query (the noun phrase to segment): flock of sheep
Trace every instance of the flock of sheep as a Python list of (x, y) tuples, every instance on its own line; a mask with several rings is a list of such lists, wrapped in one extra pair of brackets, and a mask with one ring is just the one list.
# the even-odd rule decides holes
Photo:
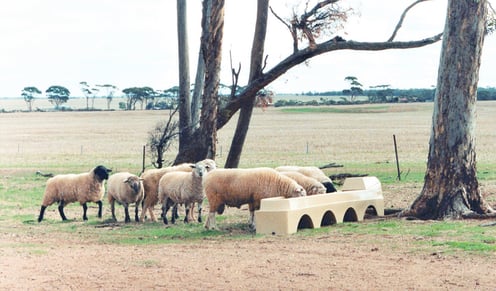
[[(39, 215), (38, 222), (43, 220), (46, 208), (56, 202), (58, 203), (58, 210), (62, 220), (67, 220), (64, 211), (65, 205), (77, 201), (83, 206), (83, 220), (87, 220), (87, 202), (98, 203), (98, 217), (102, 218), (102, 202), (105, 192), (104, 180), (107, 180), (107, 196), (111, 209), (112, 217), (116, 222), (115, 209), (115, 202), (123, 205), (125, 213), (125, 222), (131, 222), (128, 207), (134, 203), (135, 215), (134, 221), (142, 223), (148, 210), (150, 220), (156, 221), (153, 209), (159, 202), (162, 206), (162, 212), (161, 217), (164, 223), (168, 224), (167, 213), (172, 206), (171, 220), (173, 224), (178, 217), (177, 208), (179, 204), (185, 206), (185, 224), (195, 220), (193, 213), (194, 205), (197, 204), (198, 216), (197, 221), (201, 222), (202, 206), (203, 200), (207, 198), (209, 205), (209, 212), (205, 227), (209, 229), (216, 229), (215, 217), (216, 213), (222, 214), (226, 205), (232, 207), (240, 207), (245, 204), (249, 204), (250, 216), (249, 223), (251, 228), (255, 228), (255, 210), (259, 209), (261, 199), (270, 197), (283, 196), (287, 198), (335, 192), (336, 190), (331, 180), (317, 167), (284, 166), (272, 168), (226, 169), (217, 168), (214, 160), (206, 159), (196, 163), (187, 163), (160, 169), (148, 169), (140, 176), (125, 172), (115, 173), (109, 176), (111, 170), (101, 165), (97, 166), (88, 173), (57, 175), (48, 179)], [(137, 215), (142, 205), (141, 216)]]

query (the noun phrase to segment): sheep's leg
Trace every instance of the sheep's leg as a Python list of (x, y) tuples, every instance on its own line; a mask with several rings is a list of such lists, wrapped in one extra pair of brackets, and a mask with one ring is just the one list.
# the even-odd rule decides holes
[(200, 202), (202, 201), (198, 202), (198, 222), (201, 223), (202, 221), (201, 215), (202, 211), (202, 202)]
[(168, 224), (168, 221), (166, 215), (167, 212), (169, 207), (168, 206), (167, 202), (164, 202), (162, 205), (162, 216), (163, 222), (164, 224)]
[(255, 229), (255, 205), (253, 204), (249, 204), (250, 217), (249, 221), (249, 225), (250, 229)]
[(66, 215), (65, 217), (64, 211), (63, 209), (65, 205), (63, 200), (62, 199), (59, 203), (58, 210), (61, 217), (63, 221), (67, 220)]
[(251, 211), (250, 209), (250, 218), (249, 227), (254, 230), (255, 228), (256, 230), (255, 217), (255, 211)]
[(179, 218), (178, 211), (178, 206), (177, 204), (173, 207), (172, 211), (172, 215), (174, 218), (174, 220)]
[(43, 220), (45, 209), (46, 211), (46, 206), (43, 206), (42, 204), (40, 211), (40, 213), (38, 218), (38, 222), (41, 222)]
[(85, 203), (82, 204), (83, 210), (83, 220), (86, 221), (88, 220), (87, 215), (87, 204)]
[(216, 229), (215, 216), (215, 211), (213, 212), (209, 212), (209, 213), (205, 226), (205, 228), (209, 230), (213, 230)]
[(190, 207), (190, 203), (185, 203), (185, 214), (184, 223), (189, 223), (189, 217), (191, 216)]
[(135, 222), (139, 222), (140, 221), (139, 218), (139, 214), (138, 216), (139, 210), (139, 203), (136, 203), (135, 206)]
[(142, 212), (140, 217), (140, 221), (143, 222), (144, 222), (144, 221), (146, 214), (147, 207), (143, 201), (142, 203)]
[(150, 213), (150, 218), (153, 222), (157, 221), (155, 216), (153, 212), (153, 207), (148, 207), (149, 215)]
[(130, 217), (128, 208), (128, 204), (127, 203), (123, 203), (125, 214), (125, 223), (129, 223), (130, 221)]
[(193, 221), (195, 220), (194, 215), (194, 208), (195, 204), (193, 201), (190, 205), (189, 211), (189, 215), (188, 219), (189, 221)]
[[(169, 199), (168, 198), (167, 205), (167, 210), (171, 207), (169, 206), (172, 205), (171, 222), (173, 224), (175, 224), (176, 219), (176, 215), (174, 213), (174, 208), (178, 209), (177, 208), (177, 206), (178, 204)], [(165, 217), (167, 212), (167, 211), (164, 214)]]
[(98, 206), (99, 210), (98, 211), (98, 218), (102, 218), (102, 216), (103, 204), (101, 200), (96, 202)]
[(115, 214), (115, 200), (112, 200), (112, 202), (110, 202), (111, 211), (112, 217), (114, 221), (117, 221)]

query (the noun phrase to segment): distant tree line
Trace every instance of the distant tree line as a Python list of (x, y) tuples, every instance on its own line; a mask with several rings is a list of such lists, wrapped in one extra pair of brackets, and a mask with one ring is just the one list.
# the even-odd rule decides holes
[[(298, 95), (303, 96), (314, 96), (320, 98), (308, 101), (294, 100), (279, 100), (275, 102), (274, 106), (279, 107), (283, 106), (326, 105), (342, 105), (351, 104), (374, 103), (388, 103), (411, 102), (432, 102), (434, 99), (435, 89), (425, 89), (421, 88), (413, 89), (394, 89), (386, 87), (378, 86), (378, 88), (363, 90), (362, 94), (350, 96), (347, 90), (337, 91), (313, 92), (304, 92)], [(483, 101), (486, 100), (496, 100), (496, 88), (492, 87), (487, 88), (478, 88), (477, 95), (477, 100)]]

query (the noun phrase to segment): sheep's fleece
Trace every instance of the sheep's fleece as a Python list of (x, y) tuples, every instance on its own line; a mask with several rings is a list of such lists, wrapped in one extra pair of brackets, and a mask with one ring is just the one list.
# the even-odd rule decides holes
[(71, 174), (57, 175), (47, 180), (46, 187), (40, 212), (38, 222), (42, 222), (46, 208), (56, 202), (59, 203), (58, 210), (62, 220), (67, 220), (63, 210), (64, 206), (70, 203), (78, 201), (83, 206), (83, 220), (87, 220), (86, 211), (87, 213), (87, 202), (94, 202), (98, 204), (99, 208), (98, 217), (102, 218), (102, 199), (105, 193), (104, 180), (108, 179), (111, 170), (102, 165), (99, 165), (87, 173), (77, 174)]

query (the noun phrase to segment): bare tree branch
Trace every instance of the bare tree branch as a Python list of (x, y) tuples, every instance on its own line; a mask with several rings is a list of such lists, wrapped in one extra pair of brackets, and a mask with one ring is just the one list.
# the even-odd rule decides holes
[(405, 49), (421, 47), (434, 43), (440, 40), (443, 34), (441, 33), (434, 36), (416, 41), (374, 42), (341, 41), (337, 42), (333, 39), (327, 41), (316, 45), (314, 49), (306, 48), (290, 55), (264, 74), (254, 80), (238, 94), (236, 98), (230, 100), (219, 112), (217, 120), (217, 128), (220, 129), (225, 125), (241, 106), (242, 102), (247, 102), (256, 95), (257, 92), (292, 68), (316, 56), (333, 51), (340, 50), (375, 51), (394, 49)]
[(401, 27), (404, 20), (409, 10), (418, 4), (422, 2), (428, 1), (430, 0), (417, 0), (405, 9), (400, 18), (400, 19), (395, 28), (392, 35), (391, 36), (388, 40), (388, 42), (389, 42), (393, 41), (396, 36), (397, 33)]

